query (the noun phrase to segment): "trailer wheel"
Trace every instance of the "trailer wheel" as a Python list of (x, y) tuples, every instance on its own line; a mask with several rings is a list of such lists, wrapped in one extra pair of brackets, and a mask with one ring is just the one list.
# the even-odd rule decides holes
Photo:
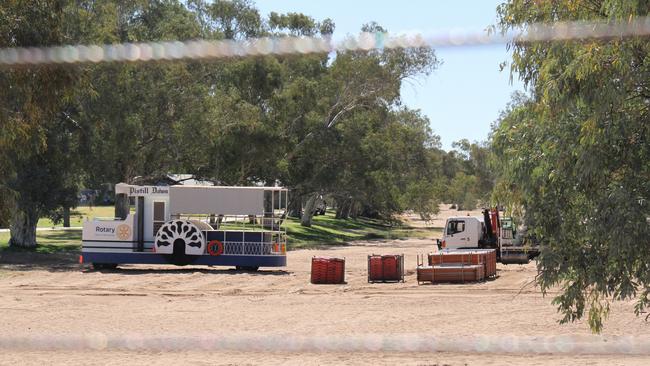
[(251, 272), (255, 272), (258, 271), (259, 267), (260, 266), (236, 266), (236, 270), (243, 271)]
[(97, 270), (106, 269), (116, 269), (118, 265), (119, 264), (113, 263), (92, 263), (92, 265), (93, 269)]

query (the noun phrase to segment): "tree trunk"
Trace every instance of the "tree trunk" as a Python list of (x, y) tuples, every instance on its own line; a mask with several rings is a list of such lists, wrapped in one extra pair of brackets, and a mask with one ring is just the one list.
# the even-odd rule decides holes
[(68, 207), (64, 207), (63, 210), (63, 227), (69, 228), (70, 226), (70, 208)]
[(353, 219), (357, 219), (358, 217), (359, 211), (357, 206), (358, 206), (356, 202), (353, 202), (350, 206), (349, 216)]
[(35, 248), (37, 244), (36, 241), (36, 228), (38, 220), (38, 214), (36, 209), (32, 207), (25, 208), (18, 204), (12, 218), (12, 222), (10, 226), (10, 238), (9, 245), (13, 247), (30, 248)]
[(336, 209), (335, 218), (337, 219), (341, 219), (343, 211), (344, 201), (345, 200), (337, 200), (335, 201), (336, 205)]
[(315, 205), (317, 200), (317, 196), (316, 194), (312, 194), (307, 200), (301, 219), (301, 225), (303, 226), (310, 227), (312, 223), (312, 220), (314, 212)]
[(350, 199), (341, 199), (336, 201), (336, 207), (337, 207), (336, 211), (335, 218), (340, 219), (347, 219), (348, 217), (350, 203)]
[(350, 214), (352, 210), (353, 206), (353, 202), (352, 200), (348, 200), (347, 202), (347, 206), (345, 211), (344, 212), (344, 219), (348, 219), (350, 218)]
[(350, 210), (351, 206), (351, 201), (350, 199), (346, 199), (341, 201), (340, 202), (337, 206), (336, 218), (339, 219), (348, 219), (349, 217)]
[(293, 198), (289, 201), (288, 216), (296, 218), (301, 217), (302, 213), (302, 201), (299, 195), (297, 194), (291, 194)]

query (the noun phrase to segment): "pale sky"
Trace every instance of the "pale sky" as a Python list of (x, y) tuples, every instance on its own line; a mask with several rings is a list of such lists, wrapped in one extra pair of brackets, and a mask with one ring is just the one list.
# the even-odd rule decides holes
[[(509, 69), (499, 72), (499, 63), (511, 60), (504, 44), (466, 48), (444, 48), (436, 50), (437, 55), (444, 63), (430, 76), (403, 87), (402, 91), (404, 103), (411, 108), (420, 109), (431, 121), (431, 128), (440, 136), (444, 149), (451, 149), (452, 142), (465, 138), (471, 141), (481, 141), (487, 139), (491, 124), (510, 100), (510, 95), (516, 90), (524, 90), (523, 86), (515, 77), (511, 85)], [(496, 23), (496, 6), (503, 1), (493, 0), (466, 0), (462, 1), (414, 0), (396, 1), (376, 0), (257, 0), (256, 5), (265, 17), (272, 11), (283, 13), (290, 12), (300, 12), (319, 20), (331, 18), (337, 27), (333, 38), (337, 39), (349, 34), (357, 34), (364, 23), (375, 21), (392, 33), (396, 33), (416, 30), (426, 33), (442, 30), (459, 29), (478, 30)]]

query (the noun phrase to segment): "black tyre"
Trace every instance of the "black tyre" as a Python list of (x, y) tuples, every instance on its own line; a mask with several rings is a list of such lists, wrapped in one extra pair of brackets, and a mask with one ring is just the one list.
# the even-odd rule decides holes
[(97, 270), (108, 269), (116, 269), (118, 265), (119, 264), (113, 263), (92, 263), (92, 265), (93, 269)]
[(260, 266), (236, 266), (236, 270), (243, 271), (251, 272), (255, 272), (258, 271), (259, 267)]

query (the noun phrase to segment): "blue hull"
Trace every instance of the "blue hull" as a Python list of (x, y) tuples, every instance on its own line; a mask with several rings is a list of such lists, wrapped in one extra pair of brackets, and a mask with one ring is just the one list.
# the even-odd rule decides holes
[[(187, 256), (188, 261), (187, 265), (207, 265), (230, 266), (267, 267), (281, 267), (286, 266), (286, 255), (258, 256), (236, 255), (226, 255), (216, 256), (202, 255), (200, 256)], [(132, 252), (134, 253), (107, 253), (83, 252), (83, 263), (103, 263), (126, 264), (173, 264), (170, 256), (164, 254)]]

